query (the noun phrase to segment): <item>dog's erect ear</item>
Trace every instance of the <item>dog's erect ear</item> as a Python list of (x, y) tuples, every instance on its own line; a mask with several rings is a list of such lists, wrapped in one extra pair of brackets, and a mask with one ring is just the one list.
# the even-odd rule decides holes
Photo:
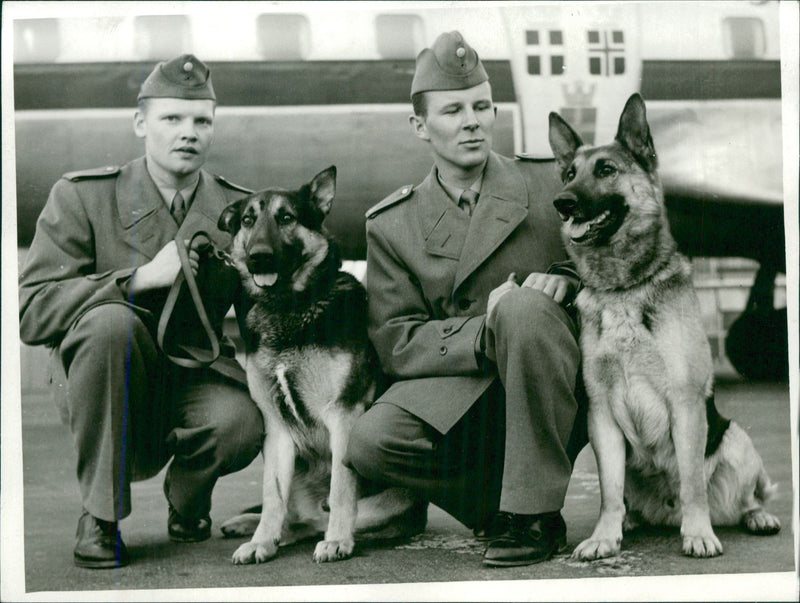
[(220, 230), (234, 234), (239, 230), (240, 224), (240, 208), (245, 199), (241, 199), (227, 206), (220, 215), (217, 226)]
[(549, 115), (549, 142), (560, 170), (563, 174), (571, 164), (574, 158), (576, 150), (584, 144), (580, 137), (567, 122), (556, 113), (552, 111)]
[(646, 117), (646, 111), (644, 102), (640, 94), (636, 93), (629, 98), (621, 115), (616, 136), (616, 140), (632, 152), (639, 163), (649, 172), (655, 171), (657, 164), (657, 158)]
[(310, 183), (310, 192), (311, 200), (322, 213), (324, 217), (330, 212), (333, 200), (335, 196), (337, 170), (335, 166), (331, 166), (315, 176)]

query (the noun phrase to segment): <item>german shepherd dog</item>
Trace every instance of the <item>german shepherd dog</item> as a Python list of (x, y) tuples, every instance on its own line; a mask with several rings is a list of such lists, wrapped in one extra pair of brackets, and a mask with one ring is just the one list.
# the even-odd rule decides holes
[(317, 562), (334, 561), (352, 556), (356, 531), (375, 538), (402, 536), (416, 504), (409, 491), (394, 487), (358, 501), (357, 476), (342, 463), (352, 425), (373, 400), (378, 368), (376, 356), (368, 341), (366, 325), (366, 292), (355, 277), (341, 271), (337, 248), (322, 226), (335, 196), (336, 168), (331, 165), (298, 190), (269, 189), (244, 198), (228, 206), (219, 217), (219, 229), (232, 233), (231, 257), (252, 303), (246, 319), (250, 340), (246, 342), (246, 369), (249, 391), (264, 416), (266, 435), (263, 447), (264, 464), (262, 513), (234, 517), (221, 527), (226, 537), (253, 534), (252, 541), (241, 545), (232, 557), (235, 564), (261, 563), (275, 556), (279, 546), (325, 532), (324, 540), (317, 543), (313, 558)]
[(709, 558), (724, 551), (711, 526), (741, 524), (749, 533), (774, 534), (780, 530), (780, 521), (762, 508), (774, 489), (749, 436), (737, 424), (720, 416), (714, 404), (712, 363), (709, 345), (702, 328), (697, 297), (692, 286), (689, 260), (679, 253), (669, 229), (661, 184), (656, 171), (657, 160), (642, 98), (635, 93), (624, 106), (615, 140), (606, 146), (586, 147), (576, 132), (555, 112), (549, 115), (549, 139), (565, 186), (553, 202), (562, 219), (562, 238), (584, 284), (576, 300), (580, 315), (584, 381), (589, 395), (589, 436), (597, 460), (601, 493), (601, 512), (592, 536), (578, 545), (572, 556), (586, 561), (619, 553), (623, 531), (641, 522), (681, 526), (684, 555)]

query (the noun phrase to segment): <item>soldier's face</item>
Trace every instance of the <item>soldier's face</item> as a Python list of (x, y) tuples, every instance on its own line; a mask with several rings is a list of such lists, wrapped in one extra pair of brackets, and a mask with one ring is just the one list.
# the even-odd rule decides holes
[(145, 111), (137, 111), (134, 122), (134, 129), (137, 136), (144, 138), (147, 156), (165, 176), (182, 177), (196, 172), (205, 163), (213, 137), (213, 124), (215, 105), (212, 100), (191, 100), (172, 98), (153, 98), (147, 100)]
[(467, 170), (484, 164), (491, 148), (496, 109), (492, 102), (491, 87), (487, 81), (471, 88), (460, 90), (426, 92), (427, 113), (425, 117), (412, 116), (412, 123), (417, 137), (430, 142), (437, 164), (445, 162), (458, 169)]

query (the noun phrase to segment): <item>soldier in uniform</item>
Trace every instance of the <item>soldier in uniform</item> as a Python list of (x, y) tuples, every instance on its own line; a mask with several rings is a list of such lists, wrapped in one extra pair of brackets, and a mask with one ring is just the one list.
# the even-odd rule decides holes
[[(174, 238), (187, 238), (202, 229), (220, 246), (228, 245), (230, 236), (216, 229), (217, 220), (224, 207), (249, 192), (201, 169), (213, 138), (216, 99), (207, 66), (190, 54), (157, 65), (141, 86), (134, 122), (135, 133), (145, 141), (146, 155), (125, 165), (65, 174), (54, 186), (41, 216), (20, 277), (20, 333), (24, 343), (50, 345), (56, 373), (66, 377), (65, 405), (77, 452), (77, 474), (84, 508), (78, 524), (74, 561), (78, 566), (92, 568), (120, 567), (130, 562), (117, 522), (131, 513), (130, 482), (154, 476), (173, 458), (163, 485), (169, 508), (168, 535), (175, 542), (195, 542), (209, 538), (211, 493), (218, 477), (245, 468), (260, 451), (264, 423), (246, 388), (210, 370), (193, 370), (172, 365), (156, 344), (155, 328), (169, 288), (181, 267)], [(210, 320), (218, 336), (226, 313), (233, 303), (242, 325), (244, 302), (237, 274), (217, 264), (202, 261), (194, 250), (190, 257)], [(187, 297), (179, 300), (173, 324), (182, 344), (206, 346)]]
[(585, 407), (575, 400), (580, 360), (575, 319), (568, 309), (579, 283), (560, 241), (559, 220), (551, 202), (560, 188), (554, 163), (508, 159), (490, 151), (496, 112), (486, 72), (477, 54), (457, 31), (443, 34), (417, 57), (411, 97), (415, 113), (409, 119), (415, 134), (429, 145), (435, 163), (428, 177), (416, 187), (404, 186), (367, 212), (367, 273), (370, 335), (386, 372), (395, 381), (354, 426), (349, 444), (347, 462), (368, 479), (415, 488), (488, 541), (483, 563), (492, 566), (527, 565), (548, 559), (566, 543), (566, 526), (560, 513), (575, 457), (586, 442)]

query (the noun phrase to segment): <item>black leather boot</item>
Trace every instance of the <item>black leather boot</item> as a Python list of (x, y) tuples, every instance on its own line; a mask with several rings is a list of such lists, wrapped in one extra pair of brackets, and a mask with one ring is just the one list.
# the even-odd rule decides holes
[(130, 561), (127, 549), (118, 530), (117, 523), (104, 521), (94, 517), (85, 510), (79, 519), (76, 536), (77, 541), (74, 551), (74, 563), (79, 567), (94, 569), (108, 569), (122, 567), (128, 565)]
[(196, 518), (192, 517), (185, 517), (177, 511), (169, 500), (169, 486), (168, 479), (165, 479), (163, 486), (163, 491), (168, 503), (168, 532), (170, 540), (174, 542), (187, 543), (201, 542), (210, 538), (211, 530), (211, 518), (208, 516)]
[(172, 541), (185, 543), (200, 542), (210, 538), (211, 530), (211, 521), (210, 517), (195, 518), (184, 518), (169, 504), (168, 530), (169, 536)]
[(484, 564), (497, 567), (517, 566), (535, 564), (549, 559), (560, 550), (566, 547), (566, 525), (560, 512), (532, 515), (523, 515), (499, 512), (500, 520), (505, 526), (504, 532), (490, 541), (483, 558)]

